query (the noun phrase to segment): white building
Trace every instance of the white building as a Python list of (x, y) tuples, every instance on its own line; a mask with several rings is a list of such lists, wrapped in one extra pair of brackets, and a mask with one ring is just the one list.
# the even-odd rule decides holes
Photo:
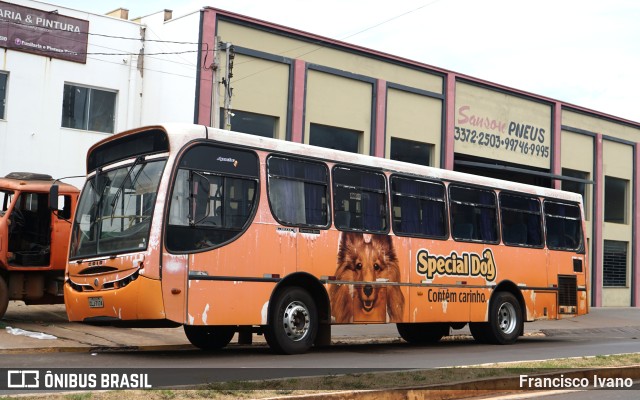
[[(143, 45), (140, 39), (144, 32), (138, 23), (111, 16), (97, 15), (37, 1), (15, 0), (10, 3), (0, 3), (2, 19), (0, 23), (0, 46), (5, 48), (0, 57), (0, 173), (2, 177), (12, 171), (29, 171), (45, 173), (57, 177), (84, 174), (86, 153), (91, 145), (115, 132), (141, 124), (142, 90), (143, 73), (138, 64), (138, 55)], [(46, 47), (47, 40), (55, 40), (57, 44), (49, 47), (64, 50), (64, 46), (79, 46), (80, 50), (75, 49), (79, 62), (62, 59), (57, 51)]]

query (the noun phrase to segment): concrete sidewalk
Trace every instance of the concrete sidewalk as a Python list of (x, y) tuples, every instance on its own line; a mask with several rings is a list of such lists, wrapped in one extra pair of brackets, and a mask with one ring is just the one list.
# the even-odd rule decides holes
[[(95, 326), (67, 321), (64, 305), (44, 305), (26, 306), (19, 302), (11, 302), (5, 316), (0, 322), (0, 353), (61, 352), (70, 352), (193, 349), (184, 334), (182, 328), (121, 328), (105, 326)], [(622, 333), (640, 336), (640, 308), (592, 308), (590, 314), (574, 318), (556, 321), (539, 321), (525, 324), (525, 335), (542, 334), (549, 336), (572, 334), (581, 335), (609, 333), (613, 334)], [(380, 325), (349, 325), (332, 327), (332, 339), (334, 343), (357, 342), (387, 342), (400, 341), (394, 323)], [(469, 335), (468, 328), (452, 331), (453, 335)], [(254, 344), (264, 343), (263, 336), (253, 335)]]

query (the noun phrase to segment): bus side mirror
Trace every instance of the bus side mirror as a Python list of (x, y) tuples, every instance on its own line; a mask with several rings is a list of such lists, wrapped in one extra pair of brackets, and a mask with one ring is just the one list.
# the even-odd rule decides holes
[(49, 209), (52, 211), (57, 211), (59, 206), (58, 200), (59, 188), (57, 184), (53, 184), (50, 189), (49, 194)]

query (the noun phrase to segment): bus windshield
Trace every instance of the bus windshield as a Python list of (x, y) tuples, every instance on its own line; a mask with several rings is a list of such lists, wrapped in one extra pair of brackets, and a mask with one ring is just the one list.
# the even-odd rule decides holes
[(133, 164), (98, 173), (87, 181), (82, 191), (75, 220), (73, 225), (70, 258), (82, 258), (133, 251), (146, 250), (148, 242), (151, 218), (157, 194), (158, 186), (166, 160), (156, 160), (146, 163), (139, 157)]

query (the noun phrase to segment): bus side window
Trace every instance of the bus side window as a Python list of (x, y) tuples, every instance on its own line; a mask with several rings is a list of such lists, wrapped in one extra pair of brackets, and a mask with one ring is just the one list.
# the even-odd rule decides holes
[(580, 207), (574, 204), (569, 204), (550, 201), (545, 200), (544, 205), (546, 231), (547, 233), (547, 245), (549, 249), (558, 250), (581, 251), (583, 246), (582, 227)]
[(500, 193), (500, 207), (502, 227), (502, 234), (503, 242), (507, 245), (540, 247), (542, 245), (541, 210), (540, 202), (536, 198), (506, 193)]
[(174, 252), (186, 252), (206, 250), (220, 246), (237, 238), (250, 223), (253, 214), (257, 205), (259, 168), (258, 157), (254, 152), (202, 144), (191, 147), (182, 157), (172, 188), (167, 223), (166, 245), (168, 250)]
[(302, 161), (272, 156), (267, 160), (268, 170), (268, 196), (272, 211), (276, 220), (285, 225), (324, 227), (329, 225), (328, 212), (328, 170), (325, 164), (312, 162)]
[(498, 243), (497, 206), (495, 193), (490, 190), (452, 185), (449, 188), (450, 192), (449, 196), (451, 204), (450, 208), (452, 231), (453, 238), (457, 240), (462, 240), (479, 241), (489, 243)]
[(447, 235), (446, 224), (445, 189), (443, 183), (423, 181), (396, 176), (391, 177), (392, 207), (394, 212), (393, 229), (396, 234), (422, 237), (443, 238)]
[(335, 214), (334, 219), (336, 228), (342, 230), (351, 230), (376, 233), (388, 233), (388, 211), (386, 189), (386, 179), (383, 174), (371, 171), (359, 170), (338, 166), (333, 169), (334, 205)]

